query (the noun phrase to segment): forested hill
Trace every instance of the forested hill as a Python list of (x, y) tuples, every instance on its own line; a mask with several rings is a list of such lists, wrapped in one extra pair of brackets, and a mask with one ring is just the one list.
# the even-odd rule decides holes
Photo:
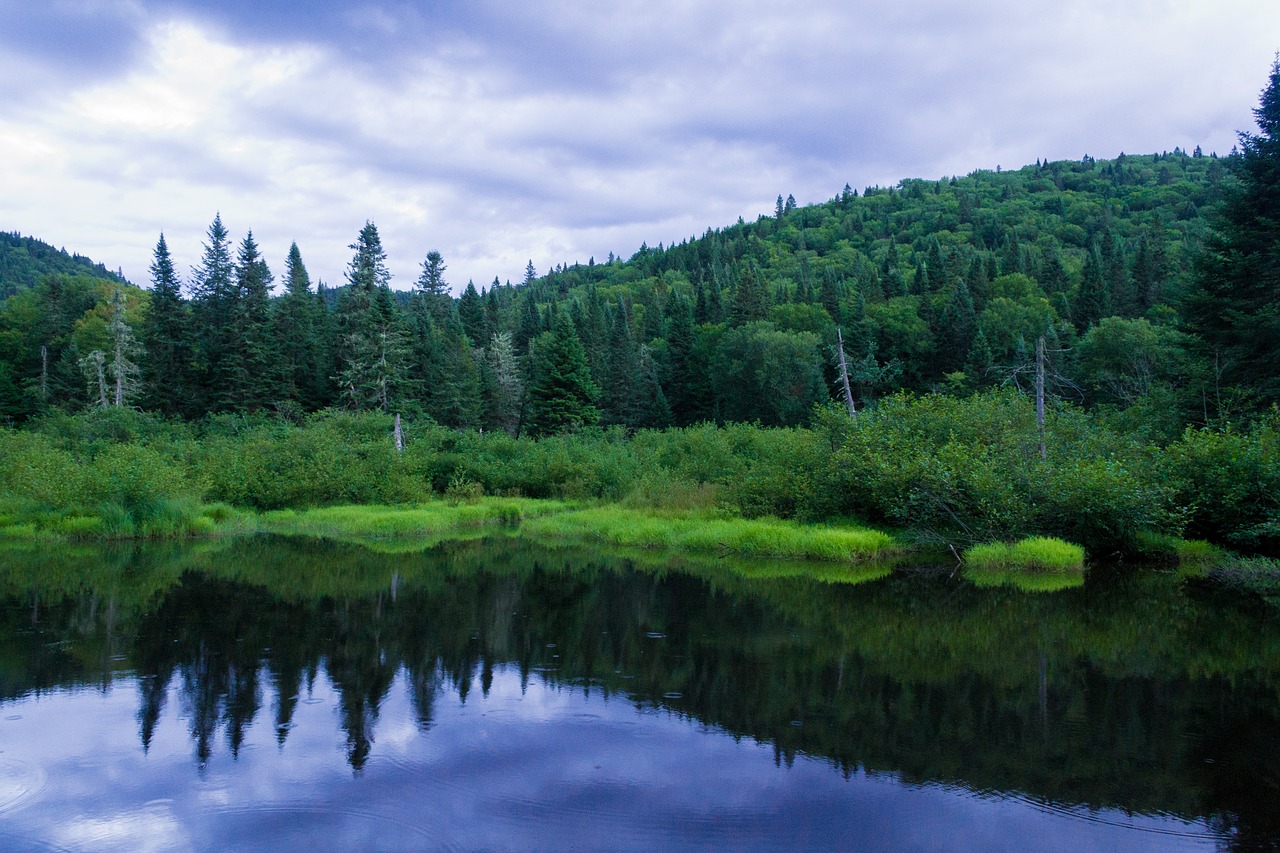
[[(897, 388), (963, 390), (1006, 382), (1026, 361), (1037, 337), (1047, 334), (1061, 387), (1078, 400), (1128, 405), (1149, 392), (1190, 385), (1175, 310), (1193, 280), (1193, 257), (1210, 229), (1209, 215), (1231, 176), (1231, 159), (1176, 150), (1172, 153), (1039, 163), (1014, 171), (978, 171), (960, 178), (903, 181), (894, 188), (846, 189), (826, 203), (801, 207), (779, 197), (775, 212), (668, 247), (643, 248), (629, 260), (559, 266), (528, 287), (539, 306), (566, 305), (597, 367), (604, 367), (611, 311), (624, 302), (635, 339), (650, 349), (677, 421), (759, 418), (766, 423), (796, 423), (812, 400), (830, 393), (836, 326), (842, 327), (857, 396), (866, 401)], [(812, 351), (826, 368), (822, 383), (800, 368)]]
[(84, 275), (115, 281), (124, 281), (117, 273), (109, 271), (104, 265), (77, 254), (68, 254), (65, 249), (58, 249), (38, 239), (15, 232), (0, 232), (0, 300), (20, 289), (33, 287), (45, 277), (51, 275)]
[[(963, 393), (1016, 381), (1042, 336), (1046, 338), (1053, 389), (1084, 406), (1107, 406), (1169, 436), (1209, 414), (1204, 389), (1214, 378), (1179, 321), (1178, 305), (1194, 280), (1193, 258), (1211, 229), (1208, 215), (1233, 181), (1233, 159), (1176, 150), (1171, 153), (1051, 162), (934, 181), (909, 179), (892, 188), (845, 189), (825, 203), (802, 207), (779, 196), (776, 211), (674, 245), (642, 248), (631, 258), (558, 265), (540, 277), (531, 262), (523, 283), (450, 292), (444, 257), (431, 250), (412, 294), (392, 292), (376, 225), (361, 230), (343, 287), (316, 293), (296, 245), (271, 296), (273, 276), (250, 234), (237, 245), (219, 218), (209, 228), (203, 258), (188, 282), (180, 281), (162, 239), (156, 248), (151, 291), (125, 287), (112, 308), (112, 287), (80, 286), (54, 275), (0, 306), (0, 416), (18, 422), (51, 407), (76, 409), (120, 400), (165, 414), (193, 418), (224, 411), (305, 411), (330, 407), (423, 413), (448, 426), (543, 434), (595, 423), (635, 428), (737, 420), (784, 426), (806, 422), (816, 404), (834, 397), (837, 329), (841, 329), (855, 398), (862, 406), (898, 389)], [(2, 235), (7, 256), (72, 258), (27, 238)], [(93, 352), (122, 354), (124, 382)], [(113, 342), (122, 329), (139, 340), (122, 349)]]

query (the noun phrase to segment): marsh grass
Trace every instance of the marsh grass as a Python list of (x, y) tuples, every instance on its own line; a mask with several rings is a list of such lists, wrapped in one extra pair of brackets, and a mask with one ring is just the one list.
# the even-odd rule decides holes
[(9, 539), (97, 540), (174, 539), (250, 533), (256, 529), (252, 515), (223, 504), (204, 505), (191, 498), (151, 498), (127, 506), (119, 501), (105, 500), (92, 505), (50, 509), (31, 501), (8, 500), (0, 508), (0, 538)]
[(852, 527), (807, 526), (771, 518), (749, 519), (730, 517), (715, 511), (674, 512), (609, 506), (589, 508), (531, 519), (522, 525), (521, 533), (536, 539), (604, 543), (614, 546), (677, 550), (704, 553), (729, 553), (755, 557), (785, 557), (806, 560), (850, 561), (871, 560), (892, 555), (897, 549), (892, 537), (879, 531)]
[(1084, 550), (1079, 546), (1057, 539), (1045, 537), (1031, 537), (1014, 543), (994, 542), (971, 547), (964, 554), (965, 577), (978, 587), (1010, 586), (1029, 592), (1050, 592), (1084, 585)]
[(408, 507), (392, 506), (341, 506), (267, 512), (258, 517), (259, 530), (284, 535), (302, 535), (351, 541), (403, 539), (404, 550), (412, 550), (436, 544), (448, 535), (469, 530), (518, 525), (524, 519), (564, 510), (568, 505), (561, 502), (512, 498), (477, 498), (471, 503), (433, 502)]
[(1030, 537), (1013, 543), (995, 542), (970, 547), (964, 554), (964, 561), (967, 567), (975, 569), (1027, 569), (1043, 571), (1078, 571), (1084, 569), (1084, 548), (1055, 538), (1045, 537)]
[(1221, 548), (1203, 540), (1190, 540), (1171, 535), (1155, 533), (1143, 533), (1137, 537), (1137, 553), (1140, 558), (1151, 561), (1175, 566), (1181, 571), (1187, 574), (1202, 574), (1223, 561), (1228, 557), (1228, 553)]
[(1227, 555), (1207, 570), (1207, 577), (1213, 582), (1225, 587), (1241, 591), (1255, 593), (1270, 603), (1280, 605), (1280, 560), (1258, 557), (1244, 558)]

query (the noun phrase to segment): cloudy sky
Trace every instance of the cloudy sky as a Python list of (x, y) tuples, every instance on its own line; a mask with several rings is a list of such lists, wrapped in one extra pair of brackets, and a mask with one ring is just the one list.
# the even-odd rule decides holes
[(397, 286), (410, 287), (428, 250), (443, 252), (453, 286), (519, 278), (528, 259), (541, 271), (557, 263), (633, 253), (643, 241), (668, 243), (771, 210), (776, 195), (792, 193), (801, 204), (826, 200), (848, 182), (855, 188), (1053, 159), (1202, 147), (1225, 153), (1246, 128), (1280, 41), (1280, 4), (1272, 0), (1098, 0), (998, 2), (813, 0), (793, 5), (775, 0), (534, 0), (348, 0), (0, 0), (0, 225), (88, 255), (142, 284), (157, 235), (163, 230), (181, 270), (196, 262), (215, 210), (238, 240), (250, 228), (277, 272), (290, 242), (297, 240), (313, 277), (340, 284), (352, 242), (366, 219), (378, 224)]

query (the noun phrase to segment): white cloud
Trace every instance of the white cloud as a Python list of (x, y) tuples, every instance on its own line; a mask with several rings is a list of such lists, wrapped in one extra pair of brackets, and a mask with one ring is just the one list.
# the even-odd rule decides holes
[[(157, 233), (163, 229), (182, 269), (198, 260), (203, 231), (217, 209), (236, 236), (250, 227), (277, 269), (291, 240), (297, 240), (314, 278), (340, 283), (352, 239), (367, 217), (378, 223), (399, 286), (409, 286), (429, 248), (444, 252), (453, 285), (518, 277), (530, 257), (540, 267), (679, 239), (769, 210), (776, 194), (794, 193), (801, 204), (828, 198), (847, 180), (857, 187), (1091, 153), (1097, 157), (1199, 144), (1225, 152), (1249, 120), (1280, 30), (1280, 9), (1270, 2), (1002, 5), (919, 3), (880, 8), (835, 2), (792, 9), (769, 1), (582, 4), (566, 1), (538, 6), (471, 7), (436, 29), (390, 4), (366, 5), (355, 29), (340, 14), (332, 33), (320, 28), (278, 44), (260, 36), (249, 19), (216, 25), (177, 18), (150, 24), (126, 68), (0, 108), (0, 227), (18, 229), (90, 255), (142, 282)], [(49, 83), (52, 65), (9, 56), (0, 63)]]

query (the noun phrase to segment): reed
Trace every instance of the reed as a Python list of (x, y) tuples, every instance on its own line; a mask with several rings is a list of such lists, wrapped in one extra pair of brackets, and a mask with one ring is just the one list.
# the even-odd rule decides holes
[(541, 517), (524, 522), (520, 533), (539, 539), (605, 543), (616, 546), (676, 550), (705, 553), (730, 553), (762, 557), (787, 557), (811, 560), (852, 561), (870, 560), (891, 555), (897, 549), (893, 537), (879, 531), (856, 527), (810, 526), (770, 518), (750, 519), (727, 517), (713, 511), (691, 512), (666, 512), (609, 506), (589, 508)]
[(471, 503), (456, 503), (437, 501), (410, 506), (353, 505), (267, 512), (258, 517), (258, 528), (263, 531), (285, 535), (301, 535), (340, 539), (406, 539), (438, 542), (443, 534), (489, 527), (514, 526), (524, 519), (564, 509), (567, 505), (561, 502), (508, 498), (481, 498)]

